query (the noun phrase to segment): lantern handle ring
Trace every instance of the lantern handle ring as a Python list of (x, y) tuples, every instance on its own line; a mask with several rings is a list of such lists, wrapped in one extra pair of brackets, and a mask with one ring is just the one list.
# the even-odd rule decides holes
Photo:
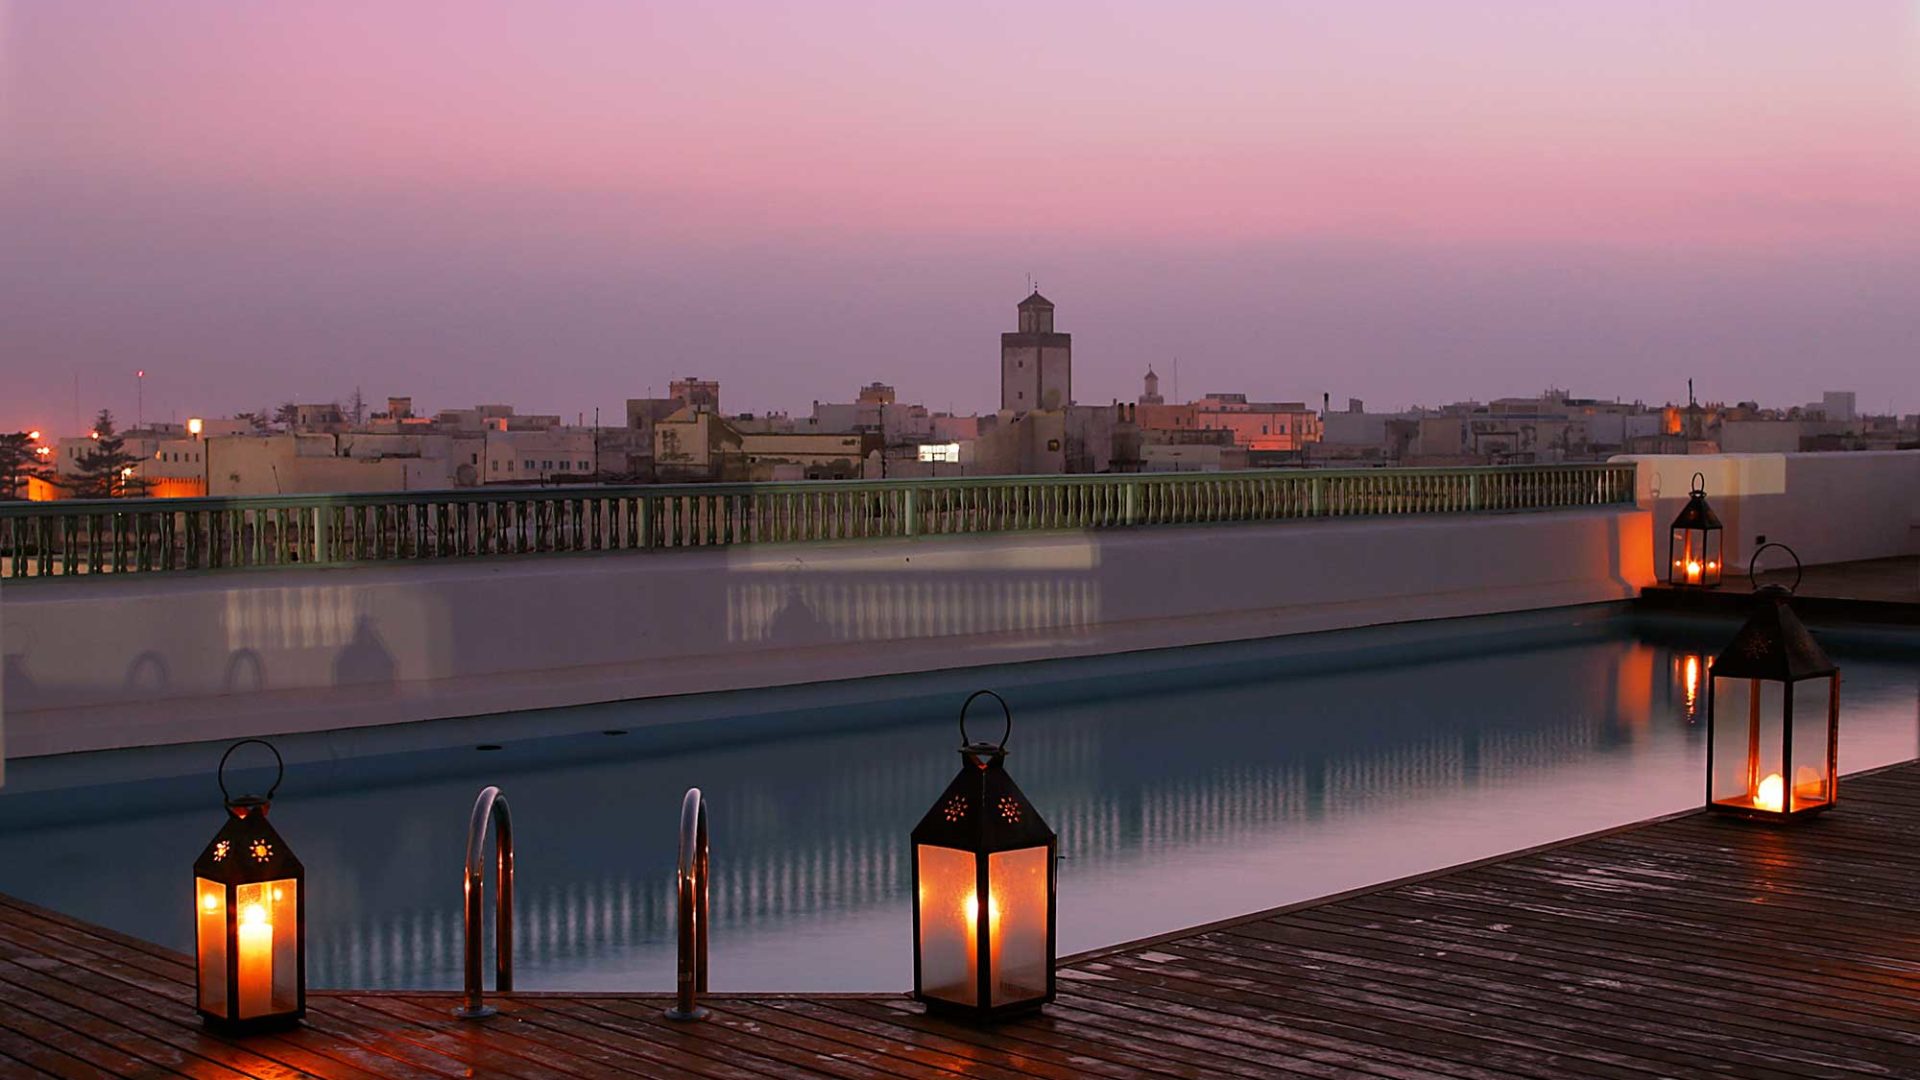
[(1750, 585), (1756, 582), (1756, 567), (1761, 553), (1770, 548), (1779, 548), (1787, 552), (1795, 564), (1796, 575), (1793, 584), (1787, 587), (1787, 592), (1791, 595), (1796, 593), (1803, 576), (1803, 566), (1796, 552), (1787, 544), (1776, 542), (1768, 542), (1756, 549), (1750, 559), (1749, 570)]
[(224, 771), (232, 754), (241, 747), (250, 744), (265, 746), (275, 757), (277, 771), (275, 780), (263, 798), (269, 802), (284, 778), (284, 761), (279, 751), (271, 743), (261, 739), (249, 738), (234, 743), (223, 754), (217, 770), (217, 778), (225, 803), (232, 804), (233, 800), (224, 778)]
[(1704, 474), (1700, 471), (1693, 474), (1690, 485), (1690, 495), (1697, 496), (1705, 496)]
[(994, 691), (986, 689), (980, 689), (971, 694), (963, 704), (960, 716), (960, 725), (964, 746), (970, 746), (974, 744), (968, 735), (965, 723), (968, 709), (976, 699), (985, 696), (993, 698), (1002, 708), (1005, 725), (1002, 737), (997, 747), (1003, 753), (1011, 733), (1011, 714), (1010, 709), (1004, 699)]

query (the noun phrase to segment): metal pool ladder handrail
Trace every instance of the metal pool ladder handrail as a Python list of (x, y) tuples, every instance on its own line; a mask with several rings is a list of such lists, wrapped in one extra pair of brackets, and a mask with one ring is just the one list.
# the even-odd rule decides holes
[(489, 821), (494, 825), (497, 864), (495, 898), (496, 926), (496, 992), (510, 992), (513, 987), (512, 932), (513, 886), (513, 851), (511, 817), (508, 801), (497, 786), (488, 786), (479, 793), (470, 816), (464, 884), (465, 978), (465, 1002), (453, 1012), (458, 1018), (479, 1019), (495, 1015), (495, 1009), (483, 1003), (483, 961), (484, 869), (483, 853)]
[(670, 1020), (697, 1021), (708, 1016), (708, 1010), (698, 1005), (698, 996), (708, 990), (709, 842), (708, 817), (702, 792), (697, 787), (688, 789), (683, 799), (677, 872), (678, 918), (678, 949), (676, 1003), (664, 1013)]

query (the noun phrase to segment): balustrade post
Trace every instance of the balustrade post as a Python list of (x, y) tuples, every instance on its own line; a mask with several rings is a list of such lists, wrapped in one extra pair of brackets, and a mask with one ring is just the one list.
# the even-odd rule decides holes
[(323, 564), (333, 561), (331, 557), (331, 505), (323, 503), (313, 508), (313, 550), (311, 555), (312, 561)]

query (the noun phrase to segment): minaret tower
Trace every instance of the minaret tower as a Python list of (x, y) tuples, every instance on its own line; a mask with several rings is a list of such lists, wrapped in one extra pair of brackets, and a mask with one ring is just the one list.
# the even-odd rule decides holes
[(1159, 378), (1150, 366), (1143, 380), (1143, 393), (1138, 399), (1138, 404), (1147, 405), (1159, 405), (1164, 404), (1164, 399), (1159, 391)]
[(1042, 410), (1059, 411), (1071, 404), (1071, 335), (1054, 331), (1054, 305), (1036, 290), (1018, 305), (1018, 331), (1002, 334), (1001, 410), (1018, 413)]

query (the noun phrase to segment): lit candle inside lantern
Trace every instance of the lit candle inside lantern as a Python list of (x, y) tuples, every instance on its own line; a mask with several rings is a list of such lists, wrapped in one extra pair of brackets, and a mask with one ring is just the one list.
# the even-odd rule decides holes
[(1757, 808), (1772, 812), (1782, 811), (1784, 804), (1784, 779), (1779, 773), (1771, 773), (1760, 782), (1753, 802)]
[(250, 902), (241, 908), (241, 924), (237, 927), (238, 945), (238, 1002), (242, 1017), (271, 1011), (273, 962), (273, 928), (264, 905)]
[[(1000, 904), (997, 890), (990, 889), (988, 907), (989, 963), (993, 978), (997, 981), (1001, 976), (1002, 941)], [(967, 948), (970, 956), (977, 955), (979, 906), (977, 892), (969, 892), (963, 904), (968, 930)]]
[(1685, 567), (1686, 578), (1687, 584), (1700, 584), (1702, 579), (1703, 566), (1698, 560), (1688, 560)]

